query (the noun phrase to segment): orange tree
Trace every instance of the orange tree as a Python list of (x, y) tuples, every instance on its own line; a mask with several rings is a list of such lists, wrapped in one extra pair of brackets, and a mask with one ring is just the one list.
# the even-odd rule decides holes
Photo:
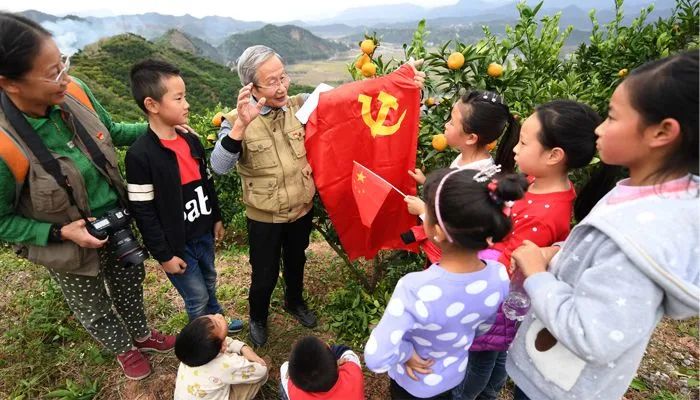
[[(685, 49), (698, 47), (698, 0), (677, 0), (675, 9), (669, 17), (650, 22), (646, 20), (653, 7), (646, 7), (628, 26), (623, 23), (623, 0), (613, 0), (615, 7), (615, 17), (601, 27), (594, 10), (590, 12), (591, 28), (590, 42), (581, 44), (565, 55), (565, 43), (573, 28), (560, 28), (561, 15), (539, 16), (542, 2), (533, 7), (518, 3), (519, 19), (513, 26), (508, 26), (503, 36), (496, 36), (487, 27), (483, 27), (484, 37), (476, 43), (465, 43), (458, 40), (449, 41), (432, 49), (426, 48), (427, 35), (425, 20), (419, 23), (410, 44), (404, 44), (404, 60), (382, 59), (380, 40), (376, 34), (366, 36), (363, 42), (357, 44), (363, 49), (347, 68), (353, 79), (369, 79), (389, 73), (411, 58), (425, 60), (423, 68), (427, 75), (420, 124), (417, 163), (427, 171), (448, 165), (456, 154), (443, 150), (439, 140), (432, 140), (435, 135), (442, 133), (453, 105), (466, 90), (477, 89), (495, 91), (502, 95), (517, 119), (528, 117), (537, 105), (553, 99), (565, 98), (586, 102), (604, 116), (611, 93), (630, 70), (650, 60), (657, 59)], [(323, 209), (317, 208), (319, 231), (342, 256), (361, 284), (351, 282), (344, 288), (330, 295), (327, 307), (332, 318), (331, 327), (340, 338), (354, 344), (361, 344), (370, 332), (367, 323), (377, 322), (395, 282), (405, 272), (420, 267), (420, 261), (399, 252), (382, 252), (373, 262), (373, 274), (369, 276), (362, 267), (347, 260)], [(589, 172), (585, 169), (573, 173), (571, 178), (578, 186), (587, 179)], [(363, 73), (363, 66), (372, 63), (371, 74)]]

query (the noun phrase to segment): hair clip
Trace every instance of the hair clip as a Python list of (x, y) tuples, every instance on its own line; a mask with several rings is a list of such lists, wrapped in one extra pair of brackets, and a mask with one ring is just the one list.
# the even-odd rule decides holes
[(473, 178), (474, 181), (482, 183), (487, 181), (502, 170), (500, 165), (491, 165), (476, 173)]

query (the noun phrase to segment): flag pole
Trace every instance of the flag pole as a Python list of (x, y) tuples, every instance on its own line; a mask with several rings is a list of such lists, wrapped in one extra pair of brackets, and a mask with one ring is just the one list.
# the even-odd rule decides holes
[(397, 192), (403, 197), (406, 197), (406, 195), (396, 187), (392, 184), (371, 170), (358, 162), (354, 160), (353, 161), (354, 163), (360, 166), (366, 170), (377, 178), (382, 181), (388, 185)]

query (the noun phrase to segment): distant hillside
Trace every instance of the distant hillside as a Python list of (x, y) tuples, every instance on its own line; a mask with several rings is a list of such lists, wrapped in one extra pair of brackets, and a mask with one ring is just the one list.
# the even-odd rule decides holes
[(305, 60), (327, 59), (339, 51), (348, 50), (346, 45), (323, 39), (302, 28), (293, 25), (277, 26), (269, 24), (258, 30), (230, 35), (218, 48), (226, 63), (234, 62), (248, 46), (260, 44), (265, 45), (274, 49), (289, 63)]
[(132, 98), (129, 85), (129, 71), (133, 64), (146, 58), (159, 58), (172, 63), (179, 67), (186, 83), (191, 112), (196, 113), (212, 108), (219, 103), (230, 106), (235, 105), (235, 95), (241, 86), (237, 75), (225, 67), (187, 52), (163, 45), (157, 45), (139, 36), (132, 34), (122, 34), (88, 45), (71, 59), (71, 73), (86, 82), (97, 98), (113, 116), (115, 120), (134, 121), (145, 117)]
[(166, 45), (210, 60), (222, 64), (223, 62), (223, 58), (217, 49), (205, 41), (197, 37), (192, 36), (176, 29), (170, 29), (165, 34), (154, 41), (155, 44), (160, 45)]
[[(484, 35), (482, 25), (477, 23), (469, 23), (459, 24), (456, 18), (440, 18), (426, 21), (426, 29), (429, 33), (427, 37), (427, 45), (440, 44), (457, 39), (462, 42), (471, 43), (483, 39)], [(375, 32), (385, 43), (410, 43), (413, 37), (418, 22), (397, 24), (386, 28), (374, 29), (370, 32)], [(574, 29), (567, 40), (566, 45), (575, 46), (589, 40), (590, 31)], [(500, 20), (490, 22), (488, 26), (491, 32), (498, 36), (504, 36), (506, 25), (513, 25), (517, 22)], [(341, 41), (355, 44), (364, 38), (364, 32), (356, 32), (356, 33), (342, 37)]]

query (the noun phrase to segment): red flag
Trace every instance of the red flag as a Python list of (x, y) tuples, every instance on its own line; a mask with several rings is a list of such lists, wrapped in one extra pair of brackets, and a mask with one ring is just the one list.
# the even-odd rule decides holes
[(415, 217), (410, 215), (401, 196), (397, 194), (387, 196), (377, 211), (370, 228), (364, 224), (361, 212), (355, 203), (347, 203), (352, 197), (353, 160), (358, 162), (395, 185), (398, 190), (410, 195), (416, 195), (415, 181), (406, 172), (415, 168), (418, 126), (420, 109), (420, 92), (413, 82), (414, 73), (410, 66), (404, 65), (392, 73), (383, 77), (350, 83), (321, 94), (317, 108), (311, 115), (306, 126), (306, 138), (307, 158), (312, 167), (316, 187), (343, 246), (350, 259), (374, 257), (379, 250), (404, 248), (414, 250), (416, 245), (405, 245), (399, 235), (415, 225)]
[(352, 178), (352, 190), (363, 225), (370, 228), (372, 224), (387, 196), (392, 191), (392, 185), (357, 162), (354, 163)]

